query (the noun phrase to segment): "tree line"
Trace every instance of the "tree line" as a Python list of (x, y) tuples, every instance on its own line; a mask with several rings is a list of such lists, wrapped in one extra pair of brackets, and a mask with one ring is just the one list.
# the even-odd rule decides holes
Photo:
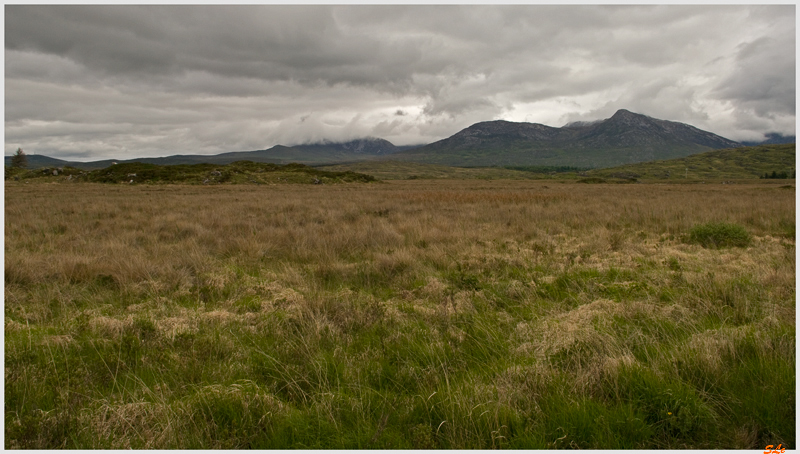
[(788, 172), (784, 171), (779, 172), (773, 171), (771, 172), (773, 173), (766, 173), (762, 176), (760, 176), (760, 179), (795, 179), (795, 171), (792, 172), (791, 177), (789, 176)]

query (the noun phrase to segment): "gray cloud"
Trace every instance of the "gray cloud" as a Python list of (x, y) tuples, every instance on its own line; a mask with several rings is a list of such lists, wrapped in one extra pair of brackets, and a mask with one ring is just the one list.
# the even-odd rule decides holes
[(761, 37), (751, 42), (741, 44), (736, 55), (736, 71), (726, 77), (715, 90), (720, 98), (731, 101), (744, 108), (753, 110), (760, 117), (768, 116), (772, 114), (795, 114), (795, 90), (794, 83), (796, 79), (795, 63), (785, 58), (786, 52), (795, 52), (795, 40), (793, 35), (785, 34), (774, 37)]
[(569, 121), (605, 118), (621, 107), (663, 119), (686, 122), (736, 140), (752, 139), (772, 131), (794, 135), (795, 107), (795, 6), (565, 6), (547, 5), (485, 6), (358, 6), (303, 5), (285, 6), (32, 6), (8, 5), (5, 10), (6, 154), (18, 148), (59, 157), (121, 157), (183, 153), (213, 153), (375, 135), (399, 144), (432, 142), (479, 121), (503, 119), (561, 125)]

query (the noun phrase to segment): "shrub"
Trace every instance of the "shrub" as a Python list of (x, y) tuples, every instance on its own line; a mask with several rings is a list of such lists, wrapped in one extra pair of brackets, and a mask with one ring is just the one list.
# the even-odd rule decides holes
[(604, 178), (596, 177), (587, 177), (589, 178), (585, 178), (577, 180), (577, 183), (594, 184), (606, 183), (606, 181)]
[(748, 246), (751, 241), (751, 235), (744, 227), (737, 224), (729, 223), (719, 222), (717, 223), (708, 223), (696, 225), (690, 230), (688, 241), (691, 243), (696, 243), (707, 248), (744, 247)]

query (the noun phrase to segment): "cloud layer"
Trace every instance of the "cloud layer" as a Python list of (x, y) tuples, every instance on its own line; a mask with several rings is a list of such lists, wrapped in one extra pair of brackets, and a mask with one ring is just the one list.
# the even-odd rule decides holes
[(261, 149), (276, 146), (377, 135), (399, 145), (425, 143), (445, 138), (478, 121), (502, 119), (560, 126), (571, 121), (605, 118), (622, 108), (659, 118), (685, 122), (735, 140), (757, 140), (769, 132), (795, 134), (795, 6), (412, 6), (304, 6), (10, 6), (5, 7), (5, 152), (10, 155), (16, 149), (68, 159), (121, 158)]

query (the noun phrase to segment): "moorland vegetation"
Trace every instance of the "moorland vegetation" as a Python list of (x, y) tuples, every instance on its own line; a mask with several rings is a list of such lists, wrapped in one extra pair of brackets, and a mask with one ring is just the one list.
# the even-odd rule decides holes
[[(5, 181), (5, 448), (425, 448), (638, 448), (763, 449), (767, 444), (795, 449), (795, 186), (763, 180), (734, 185), (571, 184), (548, 181), (394, 181), (381, 184), (287, 185), (46, 184), (54, 177)], [(748, 241), (728, 243), (719, 240), (740, 235)]]

